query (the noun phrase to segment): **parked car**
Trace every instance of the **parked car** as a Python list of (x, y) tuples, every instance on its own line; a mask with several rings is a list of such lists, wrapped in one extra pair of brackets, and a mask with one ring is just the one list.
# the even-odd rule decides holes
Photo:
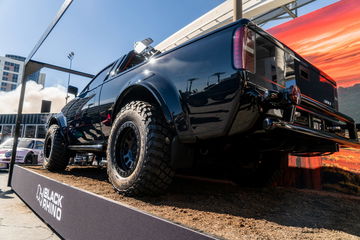
[[(42, 139), (23, 138), (19, 138), (17, 151), (16, 156), (15, 163), (26, 164), (33, 164), (35, 165), (43, 163), (43, 152), (44, 140)], [(12, 137), (3, 142), (0, 146), (0, 168), (9, 168), (9, 164), (11, 159), (12, 150), (14, 141)]]
[(242, 19), (182, 44), (171, 50), (161, 53), (152, 48), (148, 39), (135, 43), (135, 49), (107, 66), (95, 76), (79, 95), (49, 120), (44, 149), (44, 167), (51, 171), (60, 171), (66, 168), (70, 157), (79, 152), (92, 152), (97, 155), (107, 155), (107, 171), (111, 182), (118, 191), (129, 195), (160, 194), (170, 185), (175, 169), (193, 167), (198, 161), (198, 154), (205, 157), (218, 156), (217, 163), (226, 167), (232, 177), (238, 181), (249, 179), (267, 180), (272, 178), (289, 153), (304, 156), (322, 155), (339, 151), (339, 145), (359, 148), (354, 120), (338, 111), (337, 89), (335, 81), (278, 40), (248, 20)]

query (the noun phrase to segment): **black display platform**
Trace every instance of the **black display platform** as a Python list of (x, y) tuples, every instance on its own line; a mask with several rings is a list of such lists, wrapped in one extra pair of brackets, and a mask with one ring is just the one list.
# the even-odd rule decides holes
[(159, 218), (130, 207), (94, 194), (59, 182), (31, 171), (25, 168), (15, 165), (12, 183), (12, 188), (18, 195), (40, 218), (54, 229), (59, 235), (65, 239), (74, 239), (78, 240), (85, 239), (122, 239), (137, 240), (144, 239), (168, 240), (215, 239), (215, 238)]

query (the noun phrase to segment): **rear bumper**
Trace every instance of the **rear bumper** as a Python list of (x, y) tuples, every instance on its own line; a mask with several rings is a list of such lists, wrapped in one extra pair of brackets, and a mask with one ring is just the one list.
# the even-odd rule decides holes
[(350, 147), (360, 149), (360, 142), (356, 140), (349, 139), (341, 137), (335, 134), (319, 131), (302, 126), (285, 122), (283, 121), (277, 120), (273, 120), (267, 117), (264, 121), (264, 129), (269, 131), (282, 130), (283, 130), (296, 133), (301, 134), (304, 136), (315, 137), (313, 138), (321, 139), (335, 143), (336, 143), (343, 147)]

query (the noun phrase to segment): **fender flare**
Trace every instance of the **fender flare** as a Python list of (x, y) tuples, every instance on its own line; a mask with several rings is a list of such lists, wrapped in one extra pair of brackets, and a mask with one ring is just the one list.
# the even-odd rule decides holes
[(65, 128), (67, 126), (67, 122), (66, 118), (62, 112), (55, 114), (51, 116), (48, 120), (46, 125), (48, 129), (51, 125), (55, 124), (61, 127), (61, 128)]
[(181, 97), (179, 93), (174, 85), (171, 80), (164, 78), (159, 75), (152, 73), (147, 72), (146, 74), (144, 73), (139, 74), (134, 77), (125, 84), (126, 87), (123, 89), (115, 102), (112, 112), (112, 116), (113, 120), (120, 109), (126, 101), (127, 96), (135, 90), (145, 91), (152, 96), (161, 109), (165, 120), (169, 123), (171, 127), (174, 127), (178, 135), (181, 135), (180, 132), (191, 131), (187, 117), (189, 115), (183, 110), (185, 109), (182, 105)]
[(50, 117), (47, 122), (46, 125), (47, 131), (51, 125), (57, 125), (61, 128), (59, 128), (60, 133), (64, 139), (67, 144), (67, 140), (68, 141), (65, 134), (65, 130), (67, 126), (67, 120), (63, 113), (62, 112), (55, 114)]

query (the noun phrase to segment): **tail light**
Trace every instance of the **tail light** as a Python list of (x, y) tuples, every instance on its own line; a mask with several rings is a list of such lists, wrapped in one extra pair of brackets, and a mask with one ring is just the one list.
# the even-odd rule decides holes
[(296, 105), (300, 105), (301, 101), (301, 92), (298, 86), (294, 85), (291, 86), (287, 89), (286, 89), (288, 97), (288, 98), (292, 103)]
[(241, 27), (237, 28), (233, 36), (233, 59), (234, 67), (237, 69), (244, 69), (249, 71), (253, 73), (255, 72), (255, 33), (251, 30), (250, 29), (243, 26), (244, 27)]

